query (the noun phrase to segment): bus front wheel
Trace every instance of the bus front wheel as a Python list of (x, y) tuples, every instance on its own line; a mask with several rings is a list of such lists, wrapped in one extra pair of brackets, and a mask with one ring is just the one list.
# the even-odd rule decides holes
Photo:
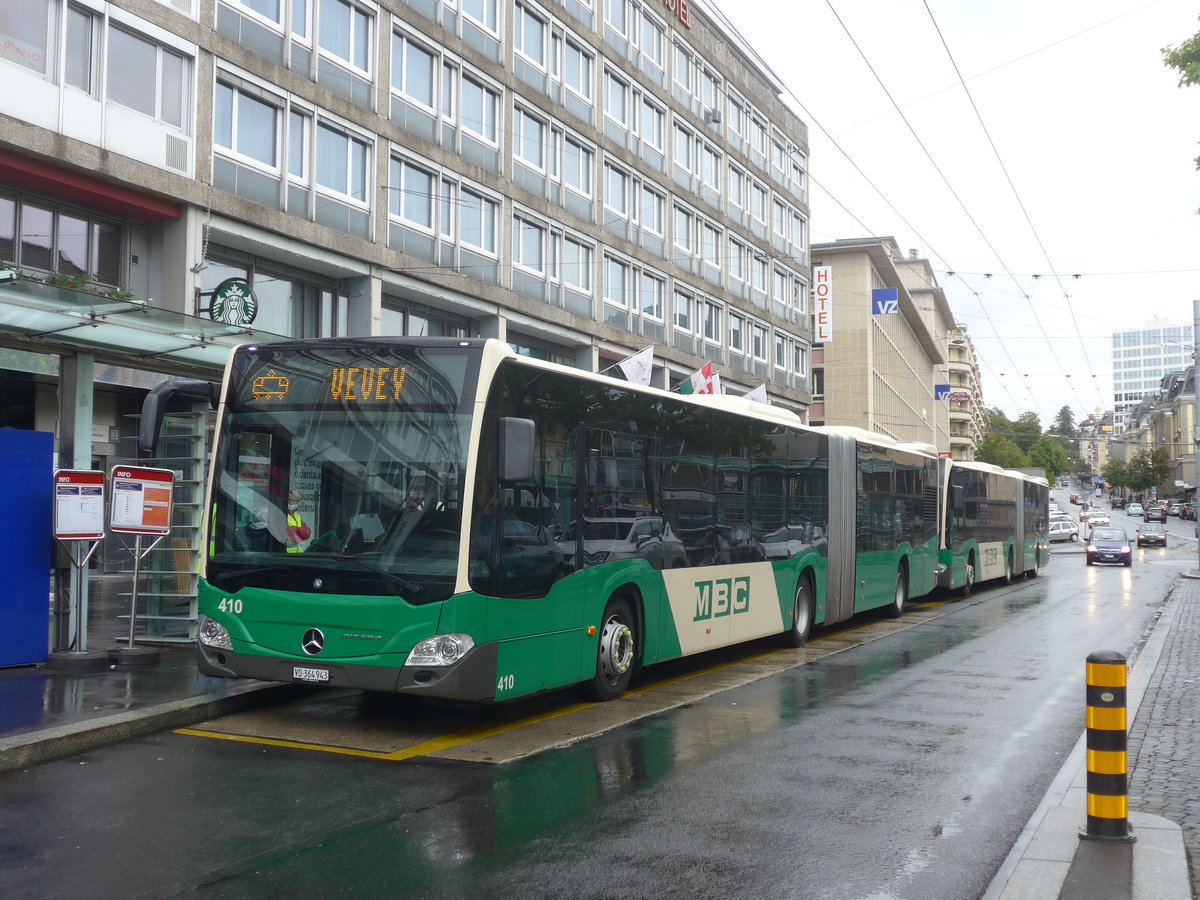
[(905, 570), (902, 568), (898, 573), (895, 585), (894, 597), (893, 601), (888, 608), (888, 615), (893, 618), (900, 618), (903, 614), (905, 610), (907, 602), (907, 582)]
[(807, 577), (802, 575), (797, 586), (794, 601), (792, 624), (783, 637), (785, 646), (796, 648), (804, 646), (810, 635), (813, 622), (813, 598), (812, 589)]
[(613, 598), (606, 606), (601, 624), (597, 655), (596, 671), (592, 679), (584, 685), (587, 693), (594, 700), (603, 702), (619, 698), (627, 689), (633, 674), (636, 644), (634, 631), (635, 621), (629, 604), (624, 598)]

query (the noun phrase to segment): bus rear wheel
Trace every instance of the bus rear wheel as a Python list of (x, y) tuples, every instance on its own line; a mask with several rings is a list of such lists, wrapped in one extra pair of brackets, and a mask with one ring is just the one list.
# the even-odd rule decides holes
[(905, 610), (907, 602), (907, 580), (905, 571), (902, 567), (897, 575), (895, 586), (893, 602), (887, 608), (888, 615), (893, 618), (900, 618), (903, 614)]
[(636, 648), (636, 642), (634, 630), (635, 622), (629, 603), (623, 598), (618, 597), (609, 601), (603, 614), (598, 645), (596, 671), (592, 679), (585, 684), (585, 691), (591, 699), (602, 702), (619, 698), (627, 689), (633, 674)]
[(813, 595), (811, 586), (807, 577), (802, 575), (796, 589), (791, 627), (783, 634), (783, 642), (785, 646), (796, 648), (804, 646), (810, 635), (813, 622)]

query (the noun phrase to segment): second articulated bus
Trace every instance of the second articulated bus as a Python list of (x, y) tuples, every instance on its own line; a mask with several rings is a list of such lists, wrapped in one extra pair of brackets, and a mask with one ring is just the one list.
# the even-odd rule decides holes
[[(581, 682), (597, 700), (619, 697), (638, 667), (770, 635), (801, 646), (814, 624), (827, 625), (877, 607), (899, 616), (909, 599), (930, 594), (945, 563), (941, 559), (939, 461), (934, 453), (862, 431), (806, 427), (790, 412), (729, 397), (690, 398), (526, 358), (495, 340), (359, 338), (287, 342), (235, 350), (227, 367), (219, 405), (199, 587), (198, 664), (209, 675), (321, 684), (476, 701), (504, 700)], [(964, 516), (974, 509), (970, 485), (963, 487)], [(991, 544), (980, 537), (975, 566)]]
[(976, 583), (997, 579), (1009, 583), (1019, 575), (1036, 578), (1039, 568), (1048, 563), (1048, 482), (1041, 477), (984, 463), (942, 460), (941, 493), (944, 504), (940, 558), (943, 567), (940, 582), (946, 590), (968, 596)]

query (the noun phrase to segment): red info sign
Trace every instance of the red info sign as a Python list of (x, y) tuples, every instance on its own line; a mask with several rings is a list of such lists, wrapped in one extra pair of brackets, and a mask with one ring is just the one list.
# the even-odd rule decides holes
[(174, 470), (127, 466), (115, 466), (111, 473), (111, 490), (110, 529), (115, 532), (139, 534), (166, 535), (171, 529), (174, 475)]
[(104, 510), (105, 476), (102, 471), (61, 469), (54, 472), (54, 522), (55, 538), (59, 540), (100, 540), (104, 534)]

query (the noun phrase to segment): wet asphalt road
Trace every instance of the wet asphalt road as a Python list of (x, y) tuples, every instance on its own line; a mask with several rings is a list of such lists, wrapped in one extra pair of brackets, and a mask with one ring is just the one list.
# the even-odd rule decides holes
[(583, 742), (499, 767), (421, 760), (396, 763), (165, 733), (0, 778), (0, 883), (5, 897), (571, 897), (719, 897), (736, 896), (968, 898), (980, 896), (1083, 729), (1083, 664), (1096, 648), (1133, 652), (1176, 573), (1195, 564), (1196, 550), (1179, 542), (1168, 551), (1148, 551), (1132, 567), (1085, 567), (1077, 545), (1059, 545), (1041, 578), (981, 590), (936, 620)]

